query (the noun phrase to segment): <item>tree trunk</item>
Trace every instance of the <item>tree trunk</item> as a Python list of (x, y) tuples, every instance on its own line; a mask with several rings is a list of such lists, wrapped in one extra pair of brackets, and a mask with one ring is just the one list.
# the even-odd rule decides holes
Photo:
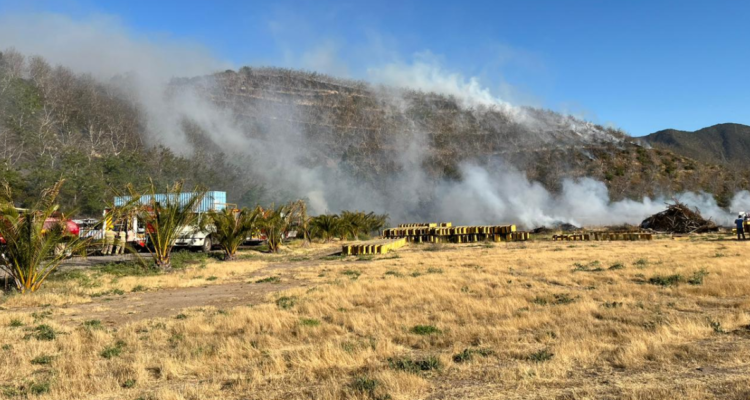
[(224, 261), (233, 261), (237, 260), (237, 256), (236, 253), (230, 253), (229, 251), (225, 251), (224, 257)]

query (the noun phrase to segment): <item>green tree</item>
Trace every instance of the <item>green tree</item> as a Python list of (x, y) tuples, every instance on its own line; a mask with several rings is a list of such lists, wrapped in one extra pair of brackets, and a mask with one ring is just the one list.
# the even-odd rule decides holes
[(339, 216), (334, 214), (323, 214), (312, 218), (310, 223), (311, 231), (314, 235), (319, 236), (326, 242), (331, 242), (333, 238), (343, 233), (342, 230), (342, 222)]
[(131, 186), (127, 187), (131, 195), (131, 202), (125, 207), (136, 207), (138, 218), (146, 224), (146, 231), (149, 243), (149, 250), (154, 259), (156, 267), (165, 270), (171, 269), (171, 253), (176, 240), (186, 229), (195, 229), (198, 223), (198, 216), (196, 208), (206, 194), (206, 189), (197, 186), (192, 192), (184, 192), (184, 182), (178, 182), (168, 187), (163, 195), (157, 196), (156, 186), (151, 182), (148, 200), (147, 204), (142, 204), (143, 194), (139, 194)]
[(11, 190), (7, 184), (0, 200), (0, 236), (4, 241), (0, 265), (2, 270), (12, 279), (17, 290), (23, 293), (36, 292), (49, 275), (70, 254), (83, 250), (89, 242), (67, 232), (65, 222), (58, 212), (57, 198), (63, 183), (62, 179), (50, 188), (42, 192), (39, 200), (28, 209), (19, 209), (14, 206)]
[(293, 213), (293, 208), (291, 204), (283, 205), (276, 208), (271, 208), (263, 212), (263, 217), (257, 222), (261, 232), (265, 234), (270, 252), (275, 253), (279, 251), (282, 242), (289, 230), (291, 224)]
[(213, 225), (213, 236), (225, 252), (225, 260), (232, 260), (236, 259), (236, 253), (238, 248), (256, 228), (256, 224), (261, 211), (257, 208), (252, 210), (245, 208), (238, 210), (227, 208), (220, 211), (209, 211), (207, 220)]

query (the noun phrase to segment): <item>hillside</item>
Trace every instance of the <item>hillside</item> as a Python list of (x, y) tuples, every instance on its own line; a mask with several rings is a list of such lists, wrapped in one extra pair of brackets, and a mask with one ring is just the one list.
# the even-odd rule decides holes
[(670, 129), (659, 131), (641, 138), (653, 146), (670, 150), (678, 154), (708, 163), (719, 164), (732, 164), (745, 165), (750, 158), (750, 126), (730, 123), (724, 123), (705, 128), (692, 132)]
[[(28, 203), (39, 191), (61, 177), (67, 180), (64, 206), (87, 215), (99, 215), (105, 201), (128, 183), (144, 185), (151, 177), (160, 185), (178, 179), (228, 192), (230, 202), (242, 205), (266, 204), (305, 197), (317, 212), (356, 208), (387, 212), (396, 217), (433, 218), (439, 215), (446, 193), (461, 194), (467, 165), (478, 166), (499, 185), (510, 168), (555, 194), (561, 191), (564, 178), (592, 177), (605, 183), (612, 200), (669, 194), (685, 190), (712, 192), (723, 205), (738, 188), (747, 187), (748, 174), (660, 148), (645, 148), (622, 132), (545, 110), (515, 107), (504, 104), (474, 104), (458, 98), (338, 79), (314, 73), (274, 68), (243, 68), (200, 77), (174, 79), (157, 99), (144, 97), (131, 77), (117, 77), (105, 83), (49, 64), (43, 59), (6, 51), (0, 57), (0, 176)], [(494, 187), (510, 193), (530, 182), (506, 182), (507, 187)]]

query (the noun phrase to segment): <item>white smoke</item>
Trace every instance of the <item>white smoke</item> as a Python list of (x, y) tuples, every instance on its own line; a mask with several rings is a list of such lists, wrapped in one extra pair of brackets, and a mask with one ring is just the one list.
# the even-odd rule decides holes
[[(95, 17), (81, 22), (57, 14), (0, 16), (0, 46), (14, 46), (23, 53), (41, 55), (53, 63), (64, 65), (79, 73), (89, 73), (105, 82), (116, 76), (124, 76), (132, 96), (137, 99), (146, 116), (147, 133), (152, 142), (166, 145), (183, 154), (192, 151), (183, 128), (186, 120), (195, 125), (227, 153), (248, 156), (252, 168), (280, 193), (308, 200), (312, 213), (337, 212), (343, 209), (371, 210), (390, 213), (392, 223), (426, 220), (449, 221), (459, 224), (517, 223), (527, 228), (563, 222), (579, 225), (603, 225), (639, 222), (651, 214), (663, 210), (669, 198), (611, 201), (605, 184), (591, 179), (565, 180), (560, 195), (553, 195), (537, 182), (529, 181), (523, 172), (507, 166), (491, 169), (470, 165), (461, 166), (462, 181), (431, 181), (421, 166), (429, 146), (423, 134), (405, 134), (393, 161), (404, 172), (388, 177), (387, 191), (377, 190), (338, 169), (335, 159), (313, 165), (303, 162), (310, 146), (301, 128), (287, 121), (272, 122), (265, 127), (270, 133), (265, 137), (250, 137), (231, 110), (218, 106), (190, 88), (176, 95), (165, 96), (166, 85), (171, 78), (200, 76), (226, 69), (231, 64), (217, 59), (204, 47), (193, 43), (137, 38), (112, 17)], [(465, 108), (493, 107), (530, 124), (547, 124), (536, 120), (530, 121), (522, 108), (514, 106), (495, 95), (475, 78), (448, 71), (429, 53), (424, 53), (412, 63), (395, 62), (369, 68), (366, 73), (374, 82), (455, 96)], [(733, 216), (720, 208), (711, 195), (703, 193), (685, 193), (676, 197), (721, 224), (730, 223)], [(731, 212), (750, 210), (750, 192), (737, 193), (732, 202)], [(593, 129), (591, 125), (570, 118), (571, 129), (585, 134)], [(326, 51), (307, 60), (324, 66), (332, 49), (329, 45)], [(291, 106), (268, 106), (291, 108), (271, 111), (293, 115), (297, 111)], [(212, 188), (230, 192), (236, 188)]]

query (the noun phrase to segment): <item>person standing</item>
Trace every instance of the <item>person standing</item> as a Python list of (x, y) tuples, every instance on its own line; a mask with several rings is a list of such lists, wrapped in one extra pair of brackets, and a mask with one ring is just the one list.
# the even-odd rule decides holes
[(124, 250), (126, 242), (126, 232), (121, 230), (117, 232), (115, 248), (114, 254), (117, 255), (124, 254)]
[(104, 252), (103, 250), (104, 255), (110, 255), (112, 252), (115, 241), (116, 234), (115, 231), (110, 228), (105, 229), (104, 242)]
[(744, 231), (744, 219), (742, 214), (739, 214), (738, 218), (735, 221), (736, 226), (737, 238), (739, 240), (744, 240), (746, 239)]

